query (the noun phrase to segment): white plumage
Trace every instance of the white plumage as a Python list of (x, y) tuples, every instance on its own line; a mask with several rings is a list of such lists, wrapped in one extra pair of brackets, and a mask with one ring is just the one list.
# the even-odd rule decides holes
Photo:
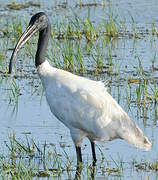
[(22, 35), (16, 45), (13, 52), (10, 60), (9, 69), (9, 73), (11, 73), (13, 60), (20, 49), (28, 40), (32, 35), (39, 31), (39, 35), (38, 46), (35, 59), (35, 64), (37, 68), (38, 73), (42, 82), (45, 92), (47, 101), (53, 114), (70, 129), (70, 132), (76, 148), (77, 162), (82, 162), (81, 145), (84, 137), (88, 137), (91, 143), (94, 166), (96, 162), (96, 157), (95, 150), (94, 141), (100, 141), (107, 142), (117, 138), (120, 138), (125, 140), (137, 147), (142, 149), (149, 150), (151, 144), (147, 138), (143, 133), (128, 116), (118, 104), (106, 90), (103, 83), (87, 79), (59, 69), (53, 68), (45, 59), (45, 55), (51, 30), (50, 24), (47, 16), (42, 12), (33, 15), (31, 19), (29, 25), (26, 30)]
[(151, 144), (141, 131), (128, 116), (118, 104), (106, 90), (103, 83), (99, 81), (93, 81), (73, 74), (66, 71), (54, 68), (50, 65), (48, 61), (44, 61), (37, 69), (43, 85), (48, 103), (53, 114), (69, 128), (73, 140), (76, 146), (81, 146), (82, 139), (87, 136), (90, 140), (95, 141), (104, 141), (106, 142), (118, 138), (124, 139), (135, 146), (147, 150), (150, 148)]

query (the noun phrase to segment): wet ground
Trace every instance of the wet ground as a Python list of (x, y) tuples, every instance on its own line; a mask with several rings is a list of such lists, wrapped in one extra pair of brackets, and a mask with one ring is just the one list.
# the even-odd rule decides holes
[[(157, 123), (158, 118), (157, 113), (158, 109), (156, 99), (158, 80), (158, 63), (157, 50), (158, 44), (157, 35), (153, 34), (154, 26), (158, 26), (157, 10), (158, 4), (156, 0), (149, 1), (145, 0), (139, 1), (138, 0), (130, 1), (117, 0), (113, 1), (84, 1), (81, 6), (81, 1), (55, 1), (53, 4), (52, 1), (46, 1), (39, 0), (40, 7), (31, 5), (27, 8), (22, 8), (18, 10), (11, 9), (7, 6), (12, 1), (1, 1), (0, 18), (1, 23), (0, 28), (2, 30), (5, 21), (10, 21), (16, 18), (20, 21), (24, 20), (23, 31), (32, 14), (41, 11), (45, 11), (49, 16), (53, 27), (57, 27), (58, 21), (62, 21), (67, 16), (73, 17), (74, 10), (82, 19), (90, 13), (90, 19), (96, 25), (102, 22), (104, 18), (107, 21), (109, 11), (112, 11), (114, 17), (117, 16), (116, 21), (125, 24), (128, 35), (115, 38), (111, 38), (110, 42), (112, 63), (110, 73), (105, 71), (105, 73), (97, 74), (83, 74), (90, 78), (104, 81), (108, 85), (108, 90), (112, 95), (141, 128), (151, 141), (153, 145), (150, 152), (139, 150), (120, 140), (113, 141), (105, 145), (99, 144), (97, 149), (98, 167), (103, 166), (103, 170), (108, 163), (110, 168), (117, 168), (123, 162), (123, 169), (120, 178), (114, 174), (102, 173), (100, 168), (96, 175), (96, 179), (142, 179), (147, 179), (152, 180), (157, 179), (158, 174), (156, 170), (143, 169), (139, 169), (131, 163), (140, 164), (146, 162), (155, 163), (158, 159), (158, 143), (157, 138), (158, 134)], [(45, 99), (40, 82), (36, 73), (34, 73), (35, 68), (30, 56), (23, 55), (23, 50), (17, 61), (17, 69), (22, 67), (27, 75), (25, 77), (18, 71), (18, 76), (15, 80), (18, 91), (14, 85), (15, 92), (21, 95), (15, 95), (11, 92), (10, 79), (5, 76), (1, 72), (0, 79), (1, 84), (0, 87), (0, 120), (1, 124), (0, 137), (1, 148), (4, 152), (4, 141), (8, 141), (8, 134), (16, 131), (16, 137), (25, 138), (25, 134), (41, 144), (45, 142), (54, 144), (58, 151), (62, 152), (62, 146), (64, 145), (66, 151), (69, 156), (75, 159), (75, 150), (68, 129), (55, 118), (51, 113)], [(91, 162), (90, 146), (88, 140), (84, 139), (83, 148), (84, 161)], [(108, 64), (108, 58), (109, 48), (103, 47), (102, 38), (98, 38), (93, 44), (94, 48), (96, 43), (102, 49), (101, 53), (104, 54), (105, 64)], [(4, 72), (9, 61), (11, 50), (7, 51), (6, 59), (1, 61), (1, 70)], [(4, 37), (2, 32), (0, 51), (3, 55), (3, 43), (6, 43), (7, 37)], [(101, 165), (101, 154), (99, 149), (100, 147), (105, 156), (105, 162)], [(9, 40), (6, 46), (8, 49), (14, 47), (16, 39), (9, 44)], [(91, 60), (93, 56), (87, 57), (85, 48), (83, 48), (85, 59)], [(86, 47), (85, 39), (81, 39), (80, 44)], [(27, 1), (20, 0), (16, 3), (25, 4)], [(138, 37), (129, 36), (135, 32)], [(13, 34), (7, 38), (13, 38)]]

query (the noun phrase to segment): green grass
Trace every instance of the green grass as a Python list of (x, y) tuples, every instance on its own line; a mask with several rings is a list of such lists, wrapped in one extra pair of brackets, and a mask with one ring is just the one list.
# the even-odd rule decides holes
[(64, 176), (71, 179), (75, 177), (79, 178), (85, 178), (90, 179), (94, 176), (98, 176), (100, 174), (103, 178), (112, 177), (123, 178), (124, 171), (130, 171), (137, 171), (135, 170), (144, 171), (150, 171), (152, 172), (157, 171), (157, 161), (154, 160), (150, 162), (145, 161), (141, 162), (133, 161), (129, 160), (125, 162), (123, 160), (118, 153), (118, 160), (114, 159), (111, 155), (110, 161), (105, 158), (103, 153), (99, 146), (96, 146), (102, 157), (97, 163), (97, 167), (92, 166), (88, 159), (84, 159), (84, 163), (78, 170), (78, 174), (76, 174), (76, 167), (75, 162), (73, 157), (64, 150), (64, 148), (61, 148), (59, 153), (55, 146), (51, 146), (51, 144), (43, 143), (45, 144), (40, 144), (36, 142), (32, 139), (27, 136), (24, 138), (17, 138), (15, 132), (10, 134), (8, 139), (5, 143), (4, 150), (5, 148), (5, 153), (0, 155), (0, 179), (27, 179), (38, 178), (42, 177), (54, 179), (62, 179)]
[[(51, 37), (48, 50), (46, 57), (52, 63), (54, 67), (67, 70), (76, 74), (88, 77), (95, 80), (101, 80), (108, 82), (108, 90), (112, 95), (125, 110), (130, 113), (134, 110), (134, 117), (146, 127), (157, 127), (158, 109), (157, 105), (158, 101), (157, 70), (158, 66), (157, 49), (157, 31), (156, 22), (151, 29), (140, 32), (135, 19), (131, 16), (130, 20), (121, 19), (119, 12), (115, 13), (109, 2), (104, 4), (97, 3), (96, 1), (89, 3), (84, 3), (81, 1), (76, 3), (76, 7), (83, 8), (87, 8), (87, 15), (81, 17), (76, 9), (67, 8), (67, 3), (62, 10), (66, 12), (64, 16), (58, 14), (58, 10), (54, 9), (54, 14), (50, 17), (52, 26)], [(12, 2), (8, 8), (13, 9), (17, 9), (24, 16), (0, 16), (0, 35), (1, 39), (0, 44), (0, 99), (2, 104), (7, 102), (9, 112), (11, 107), (14, 114), (18, 113), (19, 98), (21, 94), (25, 96), (26, 93), (32, 96), (39, 96), (43, 97), (43, 90), (37, 79), (34, 63), (37, 39), (38, 35), (34, 35), (20, 52), (14, 65), (14, 72), (11, 77), (7, 76), (9, 60), (14, 46), (28, 23), (30, 16), (26, 17), (20, 9), (24, 7), (27, 3)], [(1, 165), (0, 170), (0, 176), (4, 179), (30, 179), (40, 177), (48, 177), (55, 179), (65, 177), (72, 179), (75, 173), (75, 159), (63, 149), (61, 154), (57, 149), (46, 143), (40, 144), (27, 137), (18, 140), (14, 134), (9, 137), (9, 139), (6, 144), (7, 151), (5, 155), (1, 153), (0, 160)], [(153, 172), (157, 171), (157, 161), (147, 162), (125, 162), (120, 158), (118, 161), (111, 157), (111, 161), (108, 161), (99, 147), (98, 147), (101, 158), (94, 172), (88, 158), (81, 173), (81, 178), (87, 177), (91, 178), (92, 174), (102, 173), (102, 175), (106, 180), (109, 177), (123, 178), (124, 174), (127, 169), (127, 163), (135, 174), (137, 170), (144, 172), (149, 171)], [(108, 8), (103, 18), (99, 16), (94, 21), (91, 7)], [(153, 53), (146, 60), (145, 53), (140, 53), (141, 41), (151, 45), (150, 47)], [(56, 3), (56, 8), (61, 8), (61, 4)], [(147, 61), (148, 66), (144, 67), (144, 61)], [(128, 53), (129, 48), (133, 53)], [(129, 21), (131, 28), (129, 28)]]
[(40, 3), (36, 3), (32, 1), (31, 1), (24, 3), (18, 3), (14, 1), (12, 2), (11, 3), (6, 5), (6, 9), (9, 10), (7, 9), (12, 10), (19, 10), (31, 7), (31, 6), (40, 7)]
[[(91, 11), (89, 7), (87, 17), (81, 18), (75, 11), (71, 10), (71, 15), (67, 15), (64, 17), (59, 16), (58, 21), (53, 22), (52, 24), (51, 41), (49, 46), (49, 50), (47, 54), (47, 58), (52, 61), (55, 67), (65, 69), (69, 71), (73, 71), (83, 73), (88, 72), (89, 68), (86, 61), (90, 62), (91, 69), (93, 72), (95, 74), (101, 73), (105, 71), (104, 67), (108, 65), (112, 66), (114, 57), (113, 56), (116, 47), (112, 47), (113, 39), (123, 38), (125, 33), (127, 39), (128, 35), (126, 25), (126, 21), (120, 19), (119, 11), (115, 16), (112, 10), (110, 3), (108, 6), (109, 10), (105, 15), (105, 17), (100, 17), (100, 22), (98, 23), (91, 20)], [(24, 22), (19, 16), (16, 20), (14, 17), (12, 19), (8, 19), (3, 22), (4, 26), (0, 27), (0, 31), (5, 26), (5, 30), (2, 31), (5, 32), (4, 37), (7, 37), (8, 40), (5, 49), (5, 51), (0, 49), (3, 52), (0, 59), (4, 59), (6, 56), (7, 50), (14, 47), (18, 39), (22, 33), (23, 26), (27, 26), (28, 19), (24, 17)], [(34, 59), (36, 48), (33, 42), (37, 42), (37, 34), (36, 37), (31, 39), (24, 48), (24, 50), (22, 50), (23, 54), (31, 59)], [(87, 53), (87, 48), (84, 48), (84, 46), (89, 48)], [(131, 33), (128, 34), (131, 36)]]
[[(100, 21), (98, 22), (93, 21), (91, 17), (92, 16), (90, 8), (88, 8), (88, 13), (86, 17), (82, 18), (72, 9), (70, 15), (66, 15), (65, 17), (60, 16), (58, 20), (52, 23), (52, 29), (50, 42), (46, 58), (52, 62), (55, 67), (86, 76), (93, 75), (98, 77), (105, 74), (109, 80), (116, 77), (118, 89), (117, 88), (118, 102), (123, 98), (124, 102), (130, 106), (130, 103), (134, 103), (139, 107), (145, 107), (149, 104), (153, 103), (157, 104), (158, 100), (156, 81), (154, 81), (154, 77), (151, 76), (150, 81), (146, 77), (146, 69), (142, 66), (143, 58), (139, 56), (139, 54), (134, 57), (139, 61), (133, 65), (135, 75), (126, 73), (127, 77), (123, 77), (121, 73), (123, 73), (120, 67), (121, 64), (117, 56), (118, 52), (117, 48), (119, 40), (124, 40), (133, 38), (134, 48), (137, 48), (136, 38), (135, 34), (141, 35), (142, 32), (138, 31), (134, 18), (131, 16), (132, 31), (133, 35), (131, 37), (131, 32), (127, 30), (126, 20), (122, 20), (118, 12), (114, 14), (110, 4), (108, 4), (108, 12), (106, 12), (105, 17), (98, 17)], [(23, 26), (27, 26), (28, 19), (25, 17), (23, 23), (23, 19), (19, 17), (16, 20), (13, 16), (12, 18), (2, 17), (1, 20), (0, 30), (3, 36), (0, 46), (0, 50), (1, 54), (0, 59), (0, 71), (3, 76), (8, 70), (8, 62), (12, 51), (11, 50), (15, 45), (23, 30)], [(37, 35), (31, 39), (20, 52), (14, 67), (14, 78), (19, 78), (19, 76), (27, 78), (34, 72), (34, 68), (27, 68), (33, 66), (36, 49)], [(16, 80), (10, 81), (9, 101), (9, 105), (13, 102), (18, 105), (18, 99), (20, 92)], [(127, 87), (126, 92), (126, 96), (122, 97), (120, 88), (123, 84), (119, 79), (125, 78), (124, 85)], [(153, 74), (155, 70), (156, 72), (157, 60), (156, 52), (154, 56), (151, 60), (151, 65), (153, 69)], [(155, 35), (150, 31), (148, 35), (152, 34), (152, 39), (151, 44), (153, 47)], [(39, 88), (33, 88), (32, 95)], [(19, 63), (18, 59), (22, 56), (22, 61)], [(134, 86), (135, 91), (131, 90)], [(15, 110), (19, 106), (15, 106)], [(113, 83), (116, 83), (115, 79)]]

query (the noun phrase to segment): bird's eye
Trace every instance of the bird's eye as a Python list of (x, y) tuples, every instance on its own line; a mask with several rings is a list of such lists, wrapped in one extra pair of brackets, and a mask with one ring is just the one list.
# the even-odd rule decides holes
[(41, 18), (40, 17), (39, 22), (42, 22), (44, 20)]
[(42, 22), (43, 21), (42, 18), (40, 18), (36, 20), (37, 25), (38, 24)]

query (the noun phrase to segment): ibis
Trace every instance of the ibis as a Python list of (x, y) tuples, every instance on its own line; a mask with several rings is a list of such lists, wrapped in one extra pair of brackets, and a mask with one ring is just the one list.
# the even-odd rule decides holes
[(32, 16), (28, 26), (18, 41), (14, 49), (10, 60), (9, 67), (9, 75), (12, 71), (13, 63), (17, 54), (22, 46), (37, 32), (39, 32), (39, 36), (38, 40), (37, 51), (35, 57), (35, 65), (37, 69), (38, 74), (41, 80), (45, 93), (46, 98), (51, 111), (59, 121), (69, 128), (72, 139), (76, 148), (77, 164), (82, 162), (81, 143), (86, 136), (90, 141), (91, 145), (93, 162), (96, 163), (97, 159), (95, 149), (95, 141), (107, 142), (118, 138), (123, 139), (138, 148), (149, 150), (151, 146), (151, 144), (147, 137), (144, 135), (142, 131), (127, 114), (113, 98), (107, 91), (102, 82), (98, 81), (94, 81), (51, 66), (49, 62), (45, 58), (46, 52), (51, 31), (51, 27), (50, 22), (47, 16), (44, 12), (40, 12)]

